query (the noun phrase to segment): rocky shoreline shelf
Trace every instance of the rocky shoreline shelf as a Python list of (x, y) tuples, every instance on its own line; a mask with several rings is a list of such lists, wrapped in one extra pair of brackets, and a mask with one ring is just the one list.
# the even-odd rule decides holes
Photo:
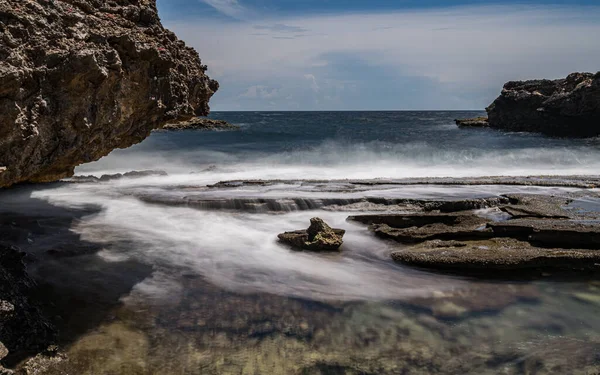
[[(181, 206), (210, 212), (229, 209), (215, 201), (210, 194), (215, 190), (231, 192), (240, 191), (240, 199), (229, 193), (234, 212), (247, 212), (267, 214), (289, 212), (292, 199), (288, 196), (253, 199), (247, 195), (255, 188), (269, 188), (273, 193), (280, 185), (293, 194), (295, 188), (315, 194), (314, 204), (307, 194), (299, 198), (298, 209), (341, 213), (348, 220), (334, 228), (314, 217), (308, 230), (289, 232), (279, 234), (281, 253), (308, 250), (303, 256), (313, 258), (327, 268), (326, 257), (343, 257), (348, 248), (356, 247), (356, 232), (369, 233), (376, 241), (390, 246), (386, 256), (391, 267), (395, 263), (420, 272), (475, 277), (477, 282), (445, 291), (400, 298), (395, 302), (420, 312), (420, 324), (444, 329), (444, 321), (459, 321), (483, 314), (498, 313), (518, 303), (538, 303), (541, 298), (539, 289), (533, 284), (518, 284), (523, 280), (596, 280), (600, 272), (600, 227), (595, 224), (600, 218), (600, 213), (589, 207), (576, 206), (582, 201), (600, 200), (600, 195), (588, 187), (597, 185), (598, 176), (543, 177), (542, 176), (448, 179), (362, 180), (225, 181), (212, 186), (187, 186), (185, 196), (178, 195), (163, 199), (156, 188), (153, 193), (126, 191), (127, 197), (156, 205)], [(0, 299), (0, 322), (6, 329), (31, 330), (30, 340), (19, 341), (17, 336), (4, 335), (6, 365), (13, 365), (23, 358), (21, 353), (33, 353), (33, 358), (26, 360), (22, 366), (41, 368), (67, 366), (69, 360), (55, 348), (57, 323), (40, 303), (39, 291), (25, 271), (23, 254), (15, 247), (0, 247), (0, 254), (3, 258), (0, 274), (12, 294)], [(39, 225), (56, 219), (49, 217), (26, 217), (5, 214), (0, 230), (7, 238), (32, 239), (37, 252), (32, 258), (67, 260), (97, 253), (103, 246), (83, 242), (78, 236), (58, 247), (41, 236), (72, 235), (69, 220), (60, 226)], [(521, 186), (535, 186), (535, 181), (546, 181), (546, 188), (568, 186), (551, 194), (495, 194), (464, 198), (450, 196), (444, 199), (385, 197), (390, 188), (415, 186), (453, 188), (485, 185), (489, 190)], [(99, 177), (84, 176), (54, 186), (113, 184), (168, 177), (164, 171), (136, 171)], [(290, 332), (300, 335), (311, 335), (310, 327), (303, 320), (295, 323), (277, 323), (266, 331), (260, 324), (251, 322), (237, 331), (250, 335)], [(581, 290), (573, 300), (597, 303), (591, 290)], [(188, 329), (201, 323), (190, 323), (188, 318), (181, 318), (176, 323)], [(497, 288), (496, 280), (517, 282), (510, 288)], [(345, 199), (343, 195), (361, 192), (362, 198)], [(251, 211), (270, 204), (274, 211)], [(36, 184), (6, 190), (36, 189)], [(203, 313), (203, 325), (210, 309), (198, 307)], [(319, 198), (319, 192), (340, 197)], [(213, 303), (217, 303), (223, 295), (216, 292)], [(235, 301), (245, 297), (248, 304), (250, 297), (232, 295)], [(278, 297), (265, 294), (264, 298), (279, 301)], [(195, 278), (186, 278), (186, 283), (199, 283)], [(277, 241), (277, 232), (272, 232), (272, 240)], [(35, 311), (31, 314), (19, 314), (19, 311)], [(40, 190), (53, 185), (39, 185)], [(145, 269), (141, 273), (147, 276), (150, 271)], [(342, 242), (342, 235), (351, 232)], [(238, 305), (229, 309), (247, 308)], [(253, 310), (247, 314), (262, 314)], [(492, 180), (499, 184), (490, 187)]]
[(219, 120), (203, 118), (193, 118), (193, 119), (185, 121), (167, 124), (160, 129), (154, 131), (173, 131), (196, 130), (218, 131), (231, 130), (238, 130), (241, 128), (239, 126), (231, 124), (223, 120)]

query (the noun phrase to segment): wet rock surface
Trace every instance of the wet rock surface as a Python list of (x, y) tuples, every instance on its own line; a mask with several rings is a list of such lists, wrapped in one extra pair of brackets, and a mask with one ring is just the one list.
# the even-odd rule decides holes
[(236, 130), (240, 128), (235, 125), (229, 123), (223, 120), (217, 120), (213, 119), (201, 118), (197, 117), (190, 120), (174, 123), (170, 123), (162, 127), (161, 131), (170, 131), (193, 130)]
[(84, 176), (75, 176), (67, 180), (69, 182), (80, 183), (99, 182), (103, 182), (122, 179), (127, 179), (147, 177), (156, 176), (168, 176), (167, 172), (160, 170), (146, 170), (144, 171), (132, 171), (124, 173), (111, 174), (107, 174), (97, 177), (92, 175)]
[(425, 185), (456, 186), (489, 185), (528, 186), (538, 186), (542, 187), (547, 186), (581, 188), (593, 188), (600, 187), (600, 176), (579, 176), (575, 175), (571, 176), (500, 176), (478, 177), (440, 177), (418, 178), (390, 179), (358, 180), (353, 180), (349, 179), (345, 180), (237, 180), (223, 181), (207, 186), (210, 188), (220, 189), (225, 188), (237, 188), (247, 186), (270, 186), (280, 184), (288, 184), (290, 185), (300, 183), (308, 185), (315, 184), (323, 184), (342, 183), (346, 185), (346, 188), (363, 188), (375, 186), (390, 185), (404, 186)]
[(392, 258), (397, 262), (409, 265), (445, 269), (459, 269), (505, 271), (512, 271), (529, 269), (556, 270), (567, 270), (578, 271), (583, 270), (596, 271), (600, 270), (600, 252), (579, 249), (542, 248), (536, 247), (525, 241), (520, 241), (510, 238), (493, 238), (488, 240), (472, 241), (429, 241), (409, 249), (392, 252)]
[(546, 270), (572, 272), (586, 271), (593, 272), (600, 270), (600, 228), (595, 214), (585, 220), (586, 215), (566, 209), (573, 199), (562, 197), (512, 194), (505, 196), (507, 203), (492, 207), (507, 214), (508, 219), (475, 211), (460, 211), (453, 213), (426, 213), (349, 216), (348, 220), (370, 225), (370, 230), (379, 237), (393, 240), (404, 245), (392, 253), (392, 258), (399, 263), (428, 268), (461, 270), (465, 272), (490, 270), (499, 271), (525, 271), (540, 272)]
[(283, 243), (290, 245), (295, 248), (300, 249), (319, 252), (322, 251), (338, 251), (343, 243), (343, 237), (345, 233), (345, 230), (332, 228), (319, 218), (312, 218), (310, 221), (311, 223), (308, 229), (290, 232), (286, 232), (278, 235), (279, 240)]
[[(78, 231), (100, 212), (97, 207), (73, 216), (33, 201), (35, 208), (49, 210), (43, 215), (0, 215), (0, 240), (21, 243), (29, 255), (28, 269), (42, 284), (41, 296), (55, 304), (45, 313), (61, 327), (61, 347), (67, 356), (49, 350), (21, 363), (17, 370), (46, 375), (87, 374), (372, 374), (587, 374), (600, 369), (600, 322), (597, 318), (598, 284), (579, 273), (576, 281), (564, 283), (541, 279), (533, 281), (492, 281), (426, 272), (394, 264), (387, 251), (360, 253), (366, 262), (378, 263), (398, 274), (410, 275), (394, 299), (328, 300), (302, 298), (241, 288), (222, 288), (206, 278), (194, 262), (201, 259), (207, 243), (202, 243), (190, 264), (158, 262), (153, 267), (115, 256), (132, 254), (133, 247), (140, 246), (143, 253), (150, 253), (147, 242), (138, 243), (119, 231), (117, 236), (102, 224), (88, 240), (100, 241), (92, 244), (79, 237)], [(508, 194), (502, 197), (443, 200), (425, 199), (406, 200), (402, 207), (390, 207), (403, 215), (376, 214), (361, 220), (364, 224), (383, 220), (389, 226), (463, 225), (501, 223), (507, 206), (521, 206), (519, 220), (579, 220), (590, 217), (578, 210), (564, 209), (565, 213), (557, 216), (555, 210), (576, 202), (580, 194), (592, 198), (594, 191), (564, 193), (567, 198)], [(352, 256), (354, 242), (369, 237), (368, 245), (374, 243), (363, 226), (349, 227), (344, 252), (336, 255), (287, 252), (276, 247), (276, 253), (315, 260), (316, 276), (337, 272), (335, 265), (343, 261), (354, 267), (362, 260)], [(459, 249), (483, 243), (520, 240), (505, 237), (486, 240), (432, 240), (409, 245), (437, 249)], [(247, 215), (249, 232), (255, 230), (265, 214), (235, 213), (225, 213), (228, 226), (236, 216)], [(423, 275), (445, 280), (413, 294), (403, 294), (404, 289), (423, 283)], [(26, 206), (32, 192), (24, 191), (25, 203), (11, 197), (0, 196), (0, 209)], [(291, 267), (283, 280), (300, 288), (302, 279), (311, 275), (296, 274)], [(268, 278), (268, 272), (256, 273), (238, 271), (248, 283)], [(289, 266), (289, 260), (263, 257), (259, 261), (272, 262), (272, 268)], [(348, 284), (368, 275), (356, 272), (338, 281)], [(329, 191), (347, 191), (347, 185), (318, 185)], [(208, 264), (210, 270), (227, 266), (225, 257)], [(124, 194), (129, 201), (139, 197), (126, 188), (110, 192)], [(88, 186), (59, 184), (72, 189), (105, 188), (92, 183)], [(0, 304), (0, 315), (12, 311), (9, 305)], [(286, 214), (277, 211), (272, 217), (286, 220)], [(303, 223), (307, 214), (298, 211), (298, 221)], [(263, 238), (272, 243), (274, 231)], [(339, 213), (338, 227), (347, 214)], [(244, 254), (253, 250), (242, 243)], [(180, 250), (167, 245), (169, 253)], [(162, 213), (168, 213), (172, 208), (162, 207)], [(548, 202), (545, 208), (535, 202)], [(190, 232), (199, 229), (192, 223)]]
[(464, 119), (456, 119), (455, 122), (459, 127), (489, 127), (488, 117), (476, 117), (478, 118)]
[(15, 247), (0, 244), (0, 363), (10, 366), (29, 355), (45, 350), (49, 345), (54, 344), (57, 337), (57, 332), (53, 324), (45, 316), (35, 298), (30, 298), (36, 287), (36, 283), (29, 276), (26, 271), (25, 254)]
[(600, 134), (600, 72), (596, 73), (573, 73), (564, 79), (552, 80), (538, 80), (509, 82), (505, 84), (501, 94), (487, 109), (490, 127), (510, 131), (518, 131), (537, 132), (553, 136), (576, 137), (592, 137)]
[(101, 158), (116, 148), (124, 148), (144, 140), (151, 131), (169, 122), (209, 114), (208, 101), (218, 88), (218, 83), (207, 77), (197, 53), (160, 24), (155, 1), (61, 1), (27, 0), (19, 2), (0, 0), (0, 88), (0, 139), (0, 187), (22, 182), (48, 182), (71, 176), (75, 166)]

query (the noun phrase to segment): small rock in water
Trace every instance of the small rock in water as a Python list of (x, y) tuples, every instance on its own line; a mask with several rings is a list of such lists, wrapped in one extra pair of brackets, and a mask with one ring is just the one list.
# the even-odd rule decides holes
[(487, 117), (476, 117), (478, 118), (464, 119), (456, 119), (455, 122), (459, 127), (487, 127), (489, 126), (488, 119)]
[(345, 230), (332, 228), (319, 218), (312, 218), (310, 227), (306, 230), (302, 230), (290, 232), (286, 232), (278, 235), (279, 240), (292, 246), (298, 248), (311, 251), (339, 251), (339, 249), (343, 243), (342, 239), (345, 232)]
[(585, 303), (592, 304), (600, 306), (600, 294), (587, 292), (582, 292), (578, 293), (574, 293), (573, 298), (577, 300)]

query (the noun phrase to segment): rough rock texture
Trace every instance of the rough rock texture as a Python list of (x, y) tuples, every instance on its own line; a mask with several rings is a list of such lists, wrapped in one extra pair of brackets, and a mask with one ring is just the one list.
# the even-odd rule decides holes
[(583, 270), (593, 272), (600, 271), (600, 230), (596, 214), (567, 209), (572, 200), (562, 197), (514, 194), (504, 196), (508, 202), (484, 211), (464, 211), (445, 213), (423, 213), (350, 216), (350, 220), (370, 225), (370, 229), (379, 237), (393, 240), (404, 245), (392, 253), (392, 258), (397, 262), (415, 266), (475, 273), (485, 270), (520, 272), (560, 271), (570, 273)]
[(206, 66), (202, 65), (197, 53), (161, 26), (154, 0), (118, 0), (107, 2), (96, 0), (32, 0), (12, 1), (0, 0), (0, 187), (24, 181), (41, 182), (51, 181), (72, 175), (74, 166), (99, 159), (114, 149), (127, 147), (144, 139), (150, 132), (168, 122), (188, 119), (196, 115), (205, 115), (209, 112), (208, 101), (218, 88), (218, 83), (205, 76)]
[(167, 124), (161, 130), (173, 131), (188, 130), (236, 130), (240, 128), (235, 125), (229, 123), (223, 120), (217, 120), (197, 117), (190, 120)]
[(504, 130), (538, 132), (553, 136), (586, 137), (600, 135), (600, 72), (595, 74), (589, 73), (572, 73), (566, 79), (550, 80), (517, 81), (505, 83), (501, 94), (487, 109), (490, 127)]
[(489, 125), (488, 118), (486, 117), (476, 117), (478, 118), (466, 119), (456, 119), (455, 122), (459, 127), (488, 127)]
[[(0, 245), (0, 355), (3, 365), (9, 358), (11, 363), (31, 353), (37, 353), (45, 349), (56, 340), (56, 330), (46, 318), (34, 301), (30, 300), (29, 295), (35, 286), (34, 281), (28, 276), (23, 259), (25, 254), (21, 252), (16, 247)], [(0, 364), (0, 374), (3, 368)]]
[(75, 176), (66, 181), (73, 183), (105, 182), (108, 181), (124, 179), (131, 179), (147, 177), (160, 176), (166, 176), (169, 174), (167, 172), (160, 170), (144, 170), (140, 171), (132, 171), (124, 173), (111, 174), (107, 174), (97, 177), (92, 175), (82, 176)]
[(452, 240), (483, 239), (493, 237), (492, 231), (486, 228), (486, 224), (489, 220), (475, 215), (469, 212), (461, 212), (454, 214), (431, 214), (425, 213), (421, 214), (407, 215), (402, 214), (398, 215), (393, 214), (389, 215), (362, 215), (349, 217), (349, 220), (356, 221), (368, 224), (372, 224), (370, 228), (378, 237), (392, 239), (398, 242), (406, 244), (419, 243), (424, 241), (437, 239)]
[(530, 243), (509, 238), (495, 238), (490, 240), (461, 242), (453, 241), (429, 241), (407, 250), (394, 252), (391, 258), (400, 263), (416, 266), (431, 267), (443, 269), (475, 269), (500, 271), (509, 270), (520, 270), (542, 268), (546, 270), (570, 268), (576, 270), (584, 269), (591, 270), (600, 270), (600, 252), (596, 251), (570, 249), (566, 251), (562, 249), (549, 249), (534, 247)]
[(279, 240), (296, 248), (312, 251), (338, 251), (343, 243), (342, 237), (345, 233), (345, 230), (339, 229), (334, 229), (330, 227), (320, 218), (311, 218), (311, 224), (307, 230), (303, 230), (291, 232), (286, 232), (278, 235)]

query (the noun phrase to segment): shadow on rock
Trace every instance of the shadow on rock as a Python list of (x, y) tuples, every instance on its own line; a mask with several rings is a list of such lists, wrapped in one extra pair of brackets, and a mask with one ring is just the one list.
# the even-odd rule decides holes
[[(14, 313), (6, 314), (8, 319), (0, 319), (0, 339), (9, 351), (2, 361), (5, 366), (15, 366), (28, 357), (45, 350), (49, 345), (56, 344), (65, 345), (110, 318), (111, 311), (120, 304), (120, 298), (131, 291), (132, 287), (150, 275), (152, 270), (150, 266), (131, 261), (121, 262), (109, 262), (95, 254), (103, 248), (99, 245), (81, 240), (80, 236), (70, 229), (84, 216), (98, 213), (100, 208), (91, 206), (69, 209), (56, 207), (42, 200), (31, 198), (31, 192), (51, 186), (23, 186), (2, 190), (0, 194), (0, 249), (4, 249), (0, 266), (0, 299), (14, 307)], [(13, 261), (5, 263), (5, 258)]]

